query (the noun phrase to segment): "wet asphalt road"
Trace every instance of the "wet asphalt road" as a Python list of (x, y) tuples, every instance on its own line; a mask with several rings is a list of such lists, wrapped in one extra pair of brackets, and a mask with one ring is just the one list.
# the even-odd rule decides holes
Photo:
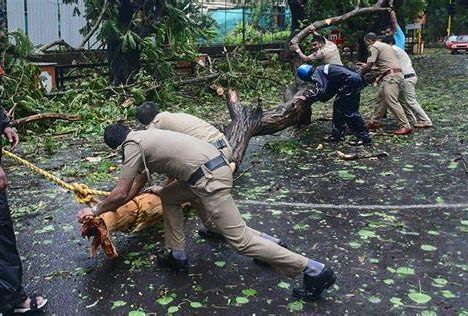
[[(279, 135), (254, 139), (242, 169), (255, 165), (235, 183), (234, 195), (249, 226), (284, 239), (295, 250), (333, 267), (339, 277), (336, 285), (327, 292), (322, 300), (312, 303), (296, 302), (290, 295), (292, 287), (300, 285), (300, 278), (289, 279), (268, 268), (257, 267), (250, 259), (238, 255), (225, 244), (209, 242), (198, 237), (196, 233), (201, 224), (191, 213), (187, 214), (186, 227), (190, 264), (190, 275), (179, 275), (158, 269), (155, 256), (156, 249), (162, 245), (162, 224), (137, 235), (117, 234), (115, 240), (120, 257), (109, 261), (102, 253), (96, 258), (88, 258), (89, 241), (81, 239), (75, 213), (79, 207), (71, 195), (18, 167), (6, 162), (11, 185), (9, 196), (15, 214), (17, 235), (25, 272), (24, 279), (27, 290), (45, 294), (50, 301), (46, 314), (59, 315), (138, 314), (137, 310), (165, 315), (169, 311), (183, 315), (192, 314), (251, 315), (299, 313), (312, 314), (381, 314), (466, 315), (468, 308), (466, 290), (468, 267), (467, 237), (468, 227), (468, 206), (442, 208), (437, 205), (468, 204), (468, 176), (461, 161), (453, 161), (461, 154), (468, 154), (466, 135), (468, 131), (466, 116), (457, 105), (446, 103), (430, 112), (437, 128), (417, 132), (409, 137), (397, 138), (381, 133), (374, 135), (375, 150), (388, 152), (390, 157), (380, 160), (362, 160), (347, 162), (337, 159), (336, 149), (348, 152), (355, 150), (345, 145), (326, 146), (321, 150), (315, 149), (329, 128), (330, 122), (316, 121), (304, 131), (289, 130)], [(94, 149), (75, 145), (63, 146), (57, 154), (39, 160), (35, 154), (28, 157), (43, 166), (59, 173), (68, 168), (77, 167), (84, 157), (91, 155)], [(432, 205), (426, 208), (347, 209), (345, 205), (414, 205)], [(325, 204), (340, 204), (342, 208), (314, 208), (294, 203)], [(108, 188), (112, 185), (107, 181), (96, 184), (100, 188)], [(394, 128), (391, 119), (386, 122), (385, 129)], [(330, 111), (325, 109), (322, 114), (329, 117)]]

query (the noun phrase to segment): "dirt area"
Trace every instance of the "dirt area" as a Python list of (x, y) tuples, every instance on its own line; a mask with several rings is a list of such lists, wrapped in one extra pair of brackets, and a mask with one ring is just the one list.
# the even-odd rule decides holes
[[(156, 249), (162, 245), (162, 224), (138, 235), (117, 234), (116, 243), (120, 256), (111, 262), (102, 253), (96, 258), (88, 258), (89, 242), (81, 238), (75, 215), (80, 206), (66, 192), (4, 159), (11, 185), (9, 191), (25, 273), (24, 279), (27, 290), (43, 293), (50, 301), (46, 314), (68, 315), (72, 314), (89, 315), (99, 314), (138, 315), (143, 313), (214, 314), (229, 315), (302, 313), (307, 314), (375, 314), (468, 315), (466, 288), (468, 281), (468, 198), (468, 167), (460, 157), (468, 159), (466, 106), (468, 102), (468, 56), (452, 55), (444, 51), (434, 51), (429, 56), (415, 58), (415, 67), (419, 74), (418, 98), (433, 120), (436, 128), (416, 131), (413, 135), (396, 138), (387, 133), (396, 128), (390, 115), (385, 122), (384, 131), (374, 134), (374, 150), (388, 152), (389, 158), (346, 162), (338, 158), (336, 151), (351, 152), (355, 149), (344, 144), (332, 146), (323, 143), (321, 139), (330, 129), (331, 121), (318, 120), (332, 116), (330, 106), (321, 104), (314, 105), (313, 125), (301, 130), (291, 129), (278, 135), (254, 139), (242, 167), (246, 171), (235, 183), (234, 194), (244, 218), (252, 227), (284, 239), (295, 250), (331, 266), (338, 274), (338, 281), (319, 302), (307, 303), (293, 300), (290, 289), (301, 284), (300, 278), (288, 279), (271, 269), (258, 267), (250, 259), (237, 254), (225, 244), (208, 242), (198, 237), (196, 233), (201, 224), (192, 214), (188, 214), (186, 226), (190, 264), (190, 275), (178, 275), (159, 269), (155, 257)], [(68, 181), (85, 181), (97, 189), (112, 188), (112, 175), (106, 171), (118, 161), (101, 145), (86, 146), (83, 140), (77, 140), (50, 156), (25, 150), (25, 155), (34, 162), (61, 175)], [(376, 88), (369, 87), (363, 98), (363, 113), (369, 113)], [(107, 158), (100, 162), (88, 162), (84, 159), (97, 153)]]

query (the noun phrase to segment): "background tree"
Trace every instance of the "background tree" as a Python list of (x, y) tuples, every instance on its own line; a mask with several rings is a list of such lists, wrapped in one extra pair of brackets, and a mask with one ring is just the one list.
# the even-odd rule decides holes
[[(95, 25), (102, 18), (102, 25), (98, 32), (98, 37), (107, 47), (107, 54), (114, 85), (125, 84), (137, 73), (141, 66), (142, 53), (152, 57), (158, 57), (158, 62), (163, 62), (169, 59), (191, 59), (195, 53), (200, 40), (210, 40), (215, 34), (213, 27), (215, 21), (203, 14), (199, 2), (184, 0), (85, 0), (85, 10), (84, 14), (90, 25)], [(77, 3), (78, 0), (62, 0), (66, 3)]]

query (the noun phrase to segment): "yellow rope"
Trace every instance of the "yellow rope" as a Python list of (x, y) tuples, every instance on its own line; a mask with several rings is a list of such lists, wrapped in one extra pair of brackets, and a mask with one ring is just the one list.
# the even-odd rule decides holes
[(3, 154), (8, 157), (24, 165), (34, 171), (43, 176), (49, 180), (66, 189), (75, 193), (77, 201), (84, 204), (92, 201), (94, 195), (106, 196), (110, 193), (105, 191), (95, 190), (90, 188), (84, 184), (78, 183), (74, 183), (70, 184), (62, 180), (51, 173), (44, 170), (40, 168), (20, 157), (4, 149), (2, 149)]

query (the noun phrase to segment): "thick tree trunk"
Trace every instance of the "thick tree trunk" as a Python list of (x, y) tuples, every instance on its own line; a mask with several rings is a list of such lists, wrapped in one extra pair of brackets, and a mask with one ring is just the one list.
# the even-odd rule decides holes
[[(118, 8), (119, 12), (117, 20), (118, 24), (118, 29), (123, 33), (129, 31), (133, 31), (142, 39), (150, 35), (154, 28), (154, 24), (160, 20), (164, 16), (166, 5), (164, 0), (140, 1), (118, 0), (119, 4)], [(123, 50), (122, 40), (119, 34), (113, 34), (107, 40), (108, 47), (107, 51), (110, 68), (112, 75), (112, 85), (128, 84), (133, 76), (138, 73), (141, 65), (140, 61), (141, 55), (141, 47), (132, 48), (128, 47), (126, 51)], [(137, 25), (132, 25), (132, 21), (137, 17), (141, 20)], [(110, 4), (116, 2), (113, 0)]]
[[(241, 104), (237, 91), (233, 90), (229, 90), (226, 96), (227, 100), (227, 104), (232, 121), (225, 129), (225, 133), (229, 141), (233, 148), (233, 154), (232, 158), (238, 168), (240, 166), (251, 137), (265, 135), (273, 134), (290, 126), (298, 126), (310, 124), (311, 114), (311, 107), (304, 101), (298, 99), (292, 100), (279, 106), (273, 110), (264, 111), (260, 104), (251, 109), (246, 107)], [(304, 90), (302, 90), (296, 95), (301, 95)]]
[(112, 85), (115, 86), (122, 85), (126, 85), (130, 82), (133, 75), (137, 74), (139, 70), (141, 65), (140, 61), (141, 53), (139, 49), (130, 49), (124, 53), (121, 49), (121, 46), (119, 42), (115, 42), (113, 43), (108, 43), (107, 53), (109, 64), (110, 69), (112, 74)]

